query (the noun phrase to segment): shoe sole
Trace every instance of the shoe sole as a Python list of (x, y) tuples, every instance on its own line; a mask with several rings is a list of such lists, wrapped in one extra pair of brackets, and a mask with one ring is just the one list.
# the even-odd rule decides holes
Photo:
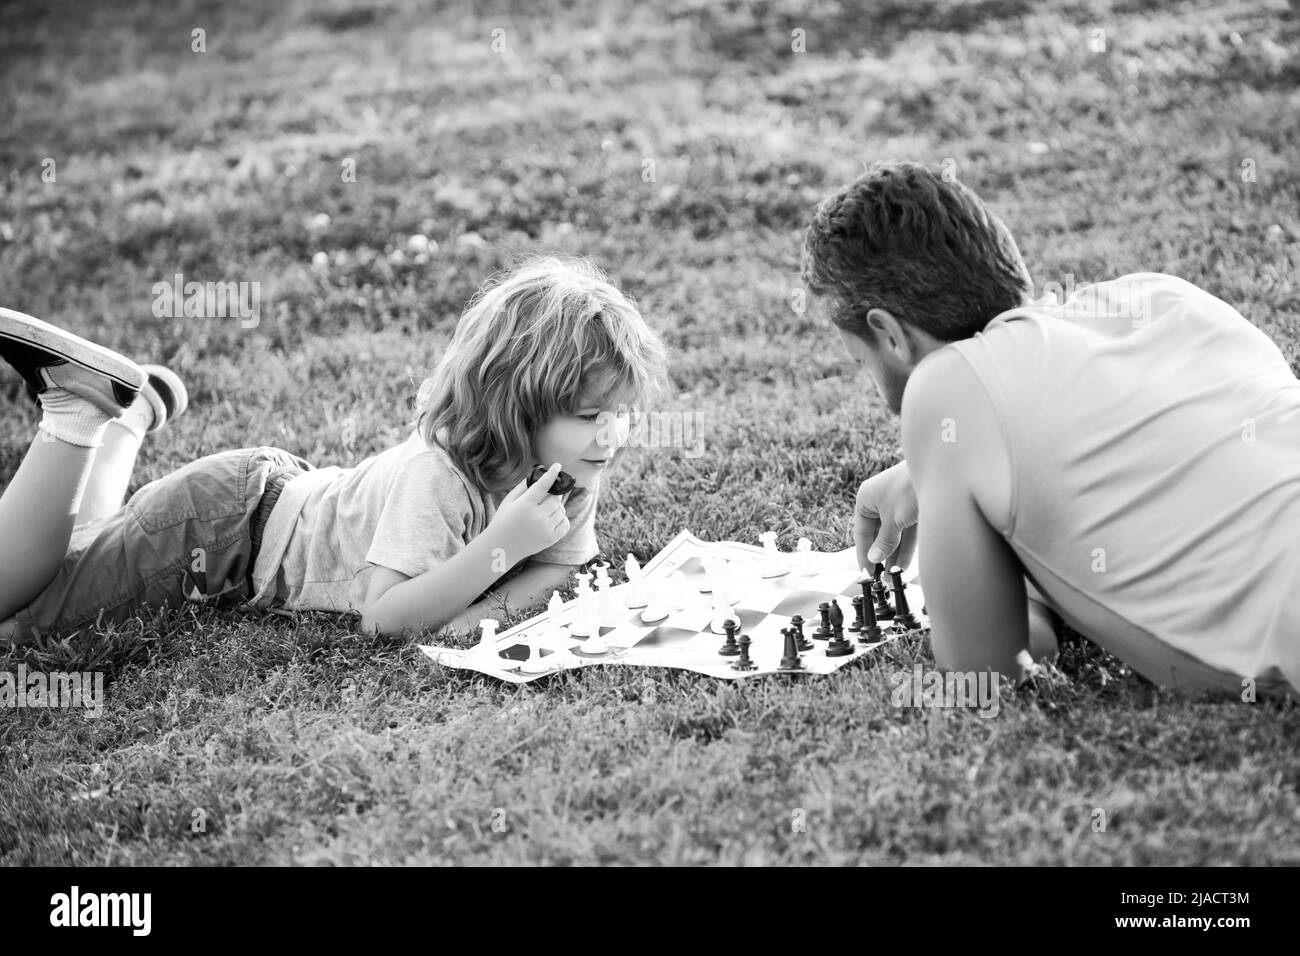
[(51, 353), (66, 361), (102, 375), (120, 387), (131, 392), (138, 392), (148, 379), (138, 365), (121, 355), (50, 324), (23, 313), (0, 307), (0, 338), (27, 345), (34, 346)]
[(148, 383), (142, 391), (154, 409), (156, 422), (148, 431), (156, 431), (183, 413), (188, 408), (188, 393), (184, 383), (176, 373), (164, 366), (153, 364), (145, 364), (140, 366), (147, 376)]

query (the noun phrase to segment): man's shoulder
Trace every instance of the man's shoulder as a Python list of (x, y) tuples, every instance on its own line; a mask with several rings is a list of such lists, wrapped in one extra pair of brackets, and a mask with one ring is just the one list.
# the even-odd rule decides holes
[(960, 349), (944, 346), (930, 353), (914, 368), (905, 388), (900, 414), (903, 452), (914, 472), (921, 472), (921, 481), (937, 481), (974, 496), (989, 522), (998, 529), (1004, 528), (1010, 509), (1010, 473), (1005, 424), (980, 377)]

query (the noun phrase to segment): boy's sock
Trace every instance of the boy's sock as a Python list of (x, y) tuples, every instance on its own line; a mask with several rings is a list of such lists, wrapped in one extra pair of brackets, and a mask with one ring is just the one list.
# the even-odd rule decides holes
[(154, 408), (143, 391), (125, 411), (121, 417), (111, 420), (114, 425), (119, 426), (127, 430), (139, 441), (143, 441), (145, 435), (154, 424), (156, 419)]
[(73, 445), (92, 448), (100, 445), (107, 424), (113, 417), (86, 399), (75, 395), (63, 388), (48, 388), (39, 395), (43, 416), (38, 428), (50, 436)]

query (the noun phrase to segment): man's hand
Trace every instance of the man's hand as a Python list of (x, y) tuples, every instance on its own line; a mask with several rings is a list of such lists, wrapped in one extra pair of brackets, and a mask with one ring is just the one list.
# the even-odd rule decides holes
[(552, 484), (560, 472), (560, 463), (555, 463), (530, 487), (525, 478), (505, 498), (488, 526), (496, 534), (500, 534), (508, 541), (511, 554), (516, 559), (533, 555), (558, 542), (568, 533), (570, 524), (562, 501), (559, 497), (549, 494)]
[(905, 462), (901, 462), (863, 482), (857, 493), (854, 517), (854, 535), (859, 568), (870, 569), (877, 564), (885, 563), (906, 568), (911, 564), (916, 548), (916, 527), (919, 513), (917, 497)]

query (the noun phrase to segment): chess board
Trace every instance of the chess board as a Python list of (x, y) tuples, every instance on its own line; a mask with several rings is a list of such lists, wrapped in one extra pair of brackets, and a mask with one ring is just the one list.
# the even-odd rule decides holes
[[(497, 635), (491, 650), (476, 648), (464, 650), (422, 645), (420, 650), (439, 664), (481, 672), (508, 682), (523, 683), (566, 669), (601, 663), (681, 668), (728, 680), (779, 673), (785, 644), (781, 631), (797, 613), (805, 619), (804, 635), (811, 639), (820, 619), (819, 604), (838, 600), (847, 626), (854, 618), (851, 597), (861, 594), (855, 551), (784, 553), (791, 570), (777, 577), (762, 577), (765, 554), (763, 548), (734, 542), (707, 543), (684, 530), (643, 567), (643, 585), (647, 596), (664, 589), (670, 574), (679, 570), (685, 578), (682, 605), (656, 624), (641, 621), (642, 608), (628, 609), (629, 583), (610, 588), (609, 612), (600, 619), (599, 633), (609, 651), (595, 655), (583, 652), (588, 638), (573, 636), (567, 629), (577, 616), (576, 601), (568, 601), (552, 615), (549, 610)], [(750, 636), (750, 653), (755, 669), (744, 672), (732, 668), (736, 658), (718, 654), (725, 638), (712, 632), (713, 596), (700, 590), (707, 586), (703, 559), (709, 555), (727, 560), (733, 618), (740, 622), (740, 633)], [(827, 674), (866, 655), (901, 632), (889, 621), (881, 621), (883, 641), (862, 645), (849, 630), (844, 635), (854, 643), (851, 655), (827, 657), (827, 641), (814, 640), (814, 648), (801, 654), (802, 674)], [(913, 564), (903, 576), (911, 610), (925, 627), (924, 600)]]

